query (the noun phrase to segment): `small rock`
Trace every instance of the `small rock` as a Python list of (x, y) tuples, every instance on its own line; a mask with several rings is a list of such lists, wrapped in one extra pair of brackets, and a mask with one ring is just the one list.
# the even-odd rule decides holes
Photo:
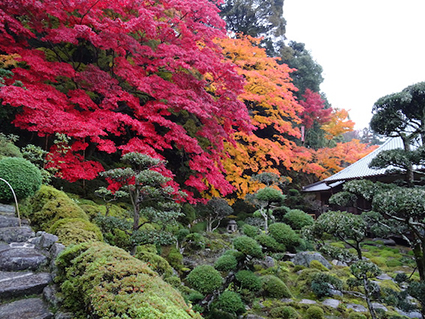
[(375, 309), (381, 309), (386, 312), (389, 310), (383, 305), (378, 303), (372, 303), (372, 307)]
[(75, 318), (74, 314), (69, 312), (63, 313), (64, 312), (60, 312), (56, 313), (54, 318), (57, 319), (71, 319)]
[(51, 248), (54, 243), (58, 241), (58, 237), (55, 235), (44, 232), (43, 232), (40, 237), (40, 242), (35, 246), (40, 249), (48, 250)]
[(253, 314), (249, 314), (245, 316), (245, 319), (264, 319), (266, 318)]
[(339, 266), (346, 267), (349, 265), (345, 262), (341, 261), (334, 259), (336, 260), (332, 260), (331, 263), (335, 266)]
[(332, 266), (320, 253), (316, 252), (301, 252), (296, 254), (292, 260), (292, 262), (296, 265), (301, 265), (307, 267), (310, 265), (311, 261), (316, 260), (323, 264), (326, 268), (330, 269), (333, 267)]
[(380, 280), (393, 280), (393, 278), (387, 274), (382, 274), (376, 277), (376, 278)]
[(329, 292), (332, 296), (341, 296), (342, 298), (343, 294), (341, 291), (335, 289), (330, 289)]
[(281, 302), (288, 303), (293, 301), (293, 299), (289, 298), (284, 298), (280, 300)]
[(357, 304), (348, 304), (346, 305), (347, 309), (352, 309), (356, 312), (366, 312), (368, 311), (367, 308), (361, 305)]
[(0, 205), (0, 212), (10, 214), (15, 214), (16, 210), (14, 206), (13, 205), (1, 204)]
[(327, 299), (322, 302), (322, 303), (324, 306), (328, 306), (336, 309), (336, 308), (340, 305), (341, 301), (334, 299)]
[(303, 299), (298, 303), (303, 304), (316, 304), (317, 302), (313, 300), (307, 299)]

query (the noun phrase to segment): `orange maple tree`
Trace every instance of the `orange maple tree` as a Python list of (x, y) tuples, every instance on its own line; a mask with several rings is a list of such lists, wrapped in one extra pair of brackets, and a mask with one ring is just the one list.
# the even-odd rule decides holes
[(236, 189), (237, 196), (242, 197), (249, 192), (253, 192), (259, 187), (258, 183), (250, 181), (251, 176), (265, 171), (280, 174), (279, 168), (292, 169), (294, 163), (305, 155), (306, 150), (299, 148), (294, 141), (300, 138), (300, 131), (297, 125), (301, 123), (300, 114), (304, 109), (296, 100), (292, 92), (296, 90), (289, 75), (292, 70), (285, 64), (279, 64), (276, 58), (268, 57), (264, 49), (257, 46), (261, 39), (254, 38), (247, 36), (242, 36), (236, 39), (219, 39), (219, 44), (223, 47), (224, 53), (237, 67), (237, 72), (247, 80), (244, 87), (245, 91), (238, 97), (246, 104), (251, 116), (251, 121), (255, 128), (254, 133), (250, 134), (239, 132), (235, 133), (236, 144), (226, 143), (226, 150), (229, 157), (223, 163), (227, 173), (227, 179)]
[(351, 120), (350, 120), (348, 115), (348, 111), (344, 109), (333, 109), (329, 120), (326, 124), (322, 125), (322, 128), (325, 132), (325, 139), (331, 140), (338, 136), (339, 136), (345, 133), (353, 130), (355, 123)]

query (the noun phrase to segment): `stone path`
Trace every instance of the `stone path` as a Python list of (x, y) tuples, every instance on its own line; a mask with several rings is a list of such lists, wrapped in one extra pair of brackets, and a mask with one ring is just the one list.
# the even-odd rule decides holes
[[(35, 234), (26, 220), (22, 220), (20, 225), (19, 220), (15, 214), (15, 209), (13, 206), (0, 204), (0, 319), (42, 319), (59, 318), (59, 314), (55, 315), (49, 309), (50, 305), (46, 300), (44, 292), (51, 291), (50, 285), (53, 279), (51, 273), (53, 261), (59, 252), (64, 248), (63, 245), (56, 243), (57, 237), (47, 233), (42, 232)], [(64, 314), (60, 313), (62, 319)]]

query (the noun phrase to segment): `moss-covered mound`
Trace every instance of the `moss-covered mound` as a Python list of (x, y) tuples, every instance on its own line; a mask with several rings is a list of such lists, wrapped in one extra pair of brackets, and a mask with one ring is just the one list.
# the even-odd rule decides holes
[(61, 219), (55, 222), (48, 232), (58, 236), (59, 242), (67, 246), (74, 244), (78, 244), (86, 242), (99, 241), (103, 241), (103, 237), (101, 232), (99, 228), (94, 224), (84, 219), (78, 218), (64, 218), (66, 219)]
[(42, 185), (35, 195), (24, 202), (22, 206), (24, 215), (31, 220), (31, 225), (36, 231), (41, 230), (47, 231), (58, 220), (66, 218), (79, 218), (84, 220), (88, 220), (87, 214), (71, 199), (63, 192), (56, 189), (50, 186)]
[(133, 318), (154, 319), (165, 318), (170, 319), (201, 318), (201, 316), (192, 311), (186, 304), (180, 294), (160, 277), (143, 262), (133, 257), (123, 250), (103, 243), (95, 242), (70, 247), (61, 254), (57, 261), (59, 270), (57, 280), (65, 297), (65, 305), (77, 314), (77, 318)]

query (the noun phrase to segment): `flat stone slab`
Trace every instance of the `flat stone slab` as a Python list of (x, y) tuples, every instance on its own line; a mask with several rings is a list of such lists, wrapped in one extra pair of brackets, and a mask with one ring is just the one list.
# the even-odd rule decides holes
[(13, 205), (1, 204), (0, 205), (0, 213), (8, 214), (12, 214), (14, 215), (16, 211), (15, 207)]
[(47, 264), (47, 257), (39, 252), (33, 248), (9, 248), (11, 249), (0, 251), (0, 271), (9, 271), (32, 270), (36, 270), (43, 265)]
[(347, 309), (352, 309), (356, 312), (368, 312), (368, 309), (365, 307), (361, 305), (357, 304), (348, 304), (346, 305)]
[(16, 227), (20, 226), (20, 221), (21, 221), (21, 225), (23, 224), (27, 224), (27, 221), (23, 221), (22, 219), (20, 220), (19, 218), (11, 216), (0, 215), (0, 228), (5, 227)]
[(47, 306), (42, 299), (38, 298), (30, 298), (16, 301), (11, 303), (0, 306), (0, 319), (49, 319), (54, 318), (53, 314), (49, 310)]
[(0, 271), (0, 300), (11, 299), (17, 297), (36, 294), (41, 294), (43, 290), (52, 280), (51, 274), (49, 273), (16, 272), (6, 272)]
[(327, 299), (322, 302), (322, 305), (332, 307), (330, 308), (335, 308), (335, 309), (340, 305), (341, 301), (336, 299)]
[(3, 241), (7, 243), (18, 242), (24, 242), (35, 235), (31, 228), (28, 226), (23, 226), (21, 227), (8, 227), (0, 228), (0, 241)]
[(301, 304), (316, 304), (317, 302), (313, 300), (307, 299), (302, 299), (302, 300), (298, 302)]

